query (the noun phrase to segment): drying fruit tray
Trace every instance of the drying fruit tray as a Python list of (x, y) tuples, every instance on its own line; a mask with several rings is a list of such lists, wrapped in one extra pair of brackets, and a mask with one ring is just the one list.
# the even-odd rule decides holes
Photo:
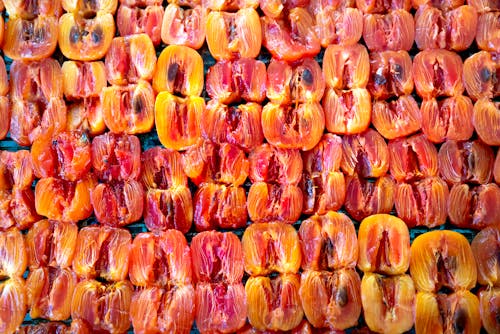
[[(465, 228), (457, 228), (448, 221), (445, 224), (431, 229), (424, 227), (414, 227), (410, 229), (410, 236), (411, 242), (420, 235), (431, 230), (452, 230), (464, 235), (470, 243), (479, 231)], [(155, 127), (150, 133), (136, 135), (139, 137), (142, 151), (161, 145)], [(204, 62), (204, 73), (207, 74), (208, 69), (216, 63), (209, 50), (206, 43), (197, 51), (200, 53)], [(28, 148), (20, 146), (10, 138), (10, 133), (5, 139), (0, 141), (0, 150), (15, 151)], [(133, 237), (140, 233), (149, 231), (142, 220), (124, 227), (130, 231)], [(272, 57), (270, 53), (263, 47), (257, 59), (263, 62), (268, 67)], [(459, 53), (462, 61), (479, 51), (474, 41), (471, 48)], [(93, 215), (91, 218), (79, 222), (79, 228), (99, 223)], [(230, 231), (234, 233), (241, 239), (246, 228), (228, 229), (218, 229), (221, 231)], [(32, 319), (27, 315), (22, 325), (38, 324), (46, 320)], [(194, 224), (189, 231), (185, 234), (187, 241), (191, 242), (192, 238), (197, 235)], [(62, 63), (67, 60), (57, 48), (52, 57)], [(325, 51), (324, 47), (315, 58), (318, 63), (322, 66)], [(304, 220), (309, 217), (301, 214), (301, 218), (293, 225), (297, 231)], [(421, 51), (414, 46), (409, 52), (412, 59)], [(162, 42), (160, 46), (156, 47), (157, 57), (159, 57), (165, 46)], [(248, 194), (251, 184), (248, 180), (243, 184), (246, 194)], [(193, 197), (197, 187), (189, 180), (189, 186)], [(9, 71), (12, 60), (4, 55), (4, 60)], [(420, 104), (423, 100), (414, 91), (412, 97)], [(201, 96), (207, 101), (210, 99), (204, 87), (204, 89)], [(359, 328), (366, 327), (362, 315), (359, 321)], [(359, 227), (360, 222), (353, 219), (354, 224), (357, 232)], [(347, 211), (342, 208), (338, 211), (349, 215)], [(198, 333), (195, 324), (191, 333)], [(246, 272), (243, 281), (244, 285), (248, 277)], [(354, 329), (349, 329), (345, 331), (349, 333)], [(414, 328), (408, 333), (415, 333)], [(472, 139), (476, 139), (477, 135), (475, 133)], [(497, 153), (497, 148), (493, 148), (496, 155)], [(439, 150), (440, 144), (435, 146)], [(391, 214), (396, 215), (394, 209)], [(476, 292), (478, 287), (471, 291)], [(486, 333), (482, 328), (481, 333)], [(248, 221), (247, 226), (252, 223)], [(132, 329), (128, 332), (133, 333)], [(7, 16), (4, 20), (8, 20)]]
[[(478, 231), (471, 229), (459, 229), (448, 223), (432, 229), (421, 227), (415, 227), (410, 229), (411, 242), (420, 234), (433, 230), (451, 230), (459, 232), (466, 237), (470, 243)], [(149, 133), (137, 135), (140, 139), (143, 152), (149, 148), (161, 145), (158, 139), (155, 129)], [(205, 74), (210, 66), (216, 63), (205, 44), (199, 51), (204, 61)], [(15, 151), (26, 148), (20, 146), (8, 137), (0, 142), (0, 150)], [(140, 232), (149, 232), (142, 221), (131, 224), (126, 227), (134, 237)], [(270, 55), (264, 48), (258, 58), (268, 66), (271, 57)], [(22, 325), (38, 324), (46, 321), (38, 319), (31, 319), (28, 313)], [(78, 224), (82, 227), (98, 223), (94, 216)], [(197, 234), (193, 226), (186, 236), (188, 243)], [(240, 239), (245, 229), (239, 228), (240, 229), (222, 230), (220, 231), (230, 231), (236, 234)], [(56, 49), (56, 54), (52, 56), (57, 59), (62, 63), (65, 59)], [(321, 66), (324, 52), (324, 50), (315, 58)], [(302, 220), (307, 217), (305, 215), (293, 225), (298, 230)], [(465, 58), (477, 50), (469, 50), (461, 55)], [(4, 58), (8, 69), (12, 61), (8, 58)], [(159, 55), (164, 46), (163, 45), (157, 49), (157, 57)], [(250, 186), (249, 182), (244, 184), (247, 193)], [(194, 323), (192, 333), (199, 333)], [(360, 222), (353, 220), (357, 231)], [(209, 99), (204, 89), (202, 96), (206, 99)], [(193, 195), (196, 188), (192, 183), (191, 188)], [(414, 56), (418, 50), (413, 50), (409, 53)], [(363, 324), (363, 320), (361, 317), (359, 327), (361, 328)], [(339, 212), (347, 213), (342, 208)], [(418, 96), (414, 94), (415, 99), (419, 100)], [(243, 282), (243, 284), (247, 277), (246, 273)], [(132, 328), (128, 333), (133, 333)], [(413, 330), (408, 333), (415, 333)], [(482, 333), (486, 333), (483, 328)], [(397, 214), (393, 211), (391, 214)], [(350, 329), (345, 332), (349, 333)], [(249, 220), (248, 224), (252, 223)]]

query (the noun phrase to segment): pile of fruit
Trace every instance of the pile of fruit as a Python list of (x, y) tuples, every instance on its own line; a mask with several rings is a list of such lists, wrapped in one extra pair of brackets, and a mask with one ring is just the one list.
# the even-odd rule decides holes
[[(202, 333), (406, 333), (500, 333), (500, 130), (500, 8), (499, 0), (386, 0), (170, 0), (165, 4), (160, 0), (3, 0), (0, 39), (4, 56), (0, 62), (0, 144), (15, 142), (14, 150), (0, 150), (0, 333), (188, 333), (194, 329)], [(455, 230), (471, 231), (469, 240)], [(414, 238), (415, 227), (424, 231)], [(140, 234), (130, 226), (141, 226)]]

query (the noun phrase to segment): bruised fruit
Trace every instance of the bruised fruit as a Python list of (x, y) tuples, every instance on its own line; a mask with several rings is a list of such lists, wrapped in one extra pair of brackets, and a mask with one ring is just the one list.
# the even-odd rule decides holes
[(326, 134), (318, 144), (311, 150), (303, 153), (304, 168), (300, 185), (304, 198), (303, 213), (309, 214), (310, 213), (323, 214), (330, 210), (338, 210), (344, 204), (346, 189), (344, 174), (339, 170), (342, 158), (342, 141), (340, 137), (332, 134)]
[(302, 256), (297, 232), (291, 225), (278, 222), (270, 223), (255, 223), (251, 224), (246, 228), (242, 238), (242, 243), (244, 258), (245, 272), (252, 276), (261, 275), (267, 275), (273, 272), (286, 273), (297, 273), (301, 264)]
[(170, 45), (163, 49), (158, 58), (156, 69), (153, 78), (153, 88), (158, 93), (163, 91), (167, 91), (172, 94), (180, 94), (184, 96), (200, 96), (203, 88), (204, 80), (203, 60), (199, 53), (192, 49), (186, 46)]
[(465, 88), (469, 96), (475, 100), (483, 98), (493, 98), (500, 95), (500, 86), (497, 77), (498, 70), (500, 69), (500, 61), (494, 53), (484, 51), (480, 51), (474, 54), (473, 54), (464, 61), (463, 72), (463, 79)]
[(5, 25), (4, 42), (2, 48), (6, 56), (14, 60), (35, 61), (50, 57), (54, 52), (58, 44), (58, 34), (65, 28), (61, 25), (58, 26), (58, 19), (54, 16), (39, 15), (31, 18), (26, 18), (11, 16)]
[(420, 111), (422, 119), (422, 130), (429, 140), (435, 143), (440, 143), (449, 140), (467, 140), (472, 137), (474, 130), (472, 121), (473, 111), (473, 105), (469, 97), (462, 95), (458, 95), (441, 99), (432, 98), (422, 100)]
[(380, 333), (403, 333), (410, 330), (413, 326), (414, 322), (415, 302), (415, 289), (413, 281), (409, 275), (385, 276), (373, 273), (365, 273), (361, 282), (361, 297), (364, 313), (364, 318), (369, 328), (373, 331)]
[(474, 257), (470, 246), (466, 238), (458, 232), (447, 230), (436, 230), (422, 234), (415, 238), (411, 246), (411, 251), (410, 272), (418, 291), (423, 292), (432, 292), (436, 293), (442, 288), (448, 288), (453, 291), (473, 288), (476, 284), (477, 276), (477, 272)]
[(418, 292), (416, 299), (415, 333), (479, 333), (481, 328), (478, 298), (469, 291), (458, 291), (448, 295), (443, 293), (434, 294), (427, 292)]
[(247, 296), (248, 310), (248, 319), (251, 325), (259, 330), (286, 331), (290, 330), (298, 326), (304, 316), (299, 294), (300, 284), (300, 276), (297, 274), (281, 274), (273, 278), (262, 276), (253, 276), (248, 279), (245, 286), (245, 291)]
[(330, 328), (342, 330), (358, 325), (358, 319), (361, 313), (361, 304), (360, 287), (361, 281), (357, 272), (353, 268), (337, 270), (333, 272), (323, 271), (311, 271), (307, 270), (302, 273), (299, 294), (306, 318), (316, 328)]
[(206, 231), (200, 233), (193, 237), (190, 245), (193, 258), (193, 269), (195, 281), (199, 282), (236, 284), (241, 282), (244, 273), (243, 266), (243, 252), (242, 245), (236, 234), (229, 232)]
[(132, 241), (131, 235), (129, 231), (124, 229), (93, 225), (85, 227), (79, 230), (72, 266), (73, 269), (80, 278), (102, 278), (108, 281), (120, 281), (126, 279), (128, 274), (130, 246)]
[(405, 95), (409, 95), (413, 92), (414, 84), (412, 70), (412, 61), (407, 51), (402, 50), (400, 51), (394, 51), (372, 52), (370, 55), (370, 77), (367, 87), (372, 96), (377, 100), (385, 100), (391, 97)]
[(408, 229), (404, 221), (397, 217), (386, 214), (378, 214), (367, 217), (363, 220), (359, 227), (358, 237), (359, 251), (358, 268), (365, 272), (376, 272), (388, 275), (395, 275), (404, 274), (407, 270), (410, 263), (410, 239)]
[(181, 232), (174, 230), (168, 230), (157, 234), (149, 233), (139, 233), (134, 239), (130, 247), (129, 264), (128, 270), (131, 283), (138, 287), (157, 286), (175, 286), (190, 285), (192, 282), (192, 262), (191, 251), (184, 236)]
[(101, 93), (101, 102), (104, 122), (110, 131), (114, 133), (136, 134), (149, 132), (152, 128), (154, 124), (154, 117), (155, 95), (153, 90), (149, 82), (140, 80), (137, 84), (131, 84), (124, 86), (113, 86), (105, 87)]
[(301, 266), (303, 270), (312, 270), (317, 271), (342, 269), (346, 267), (351, 268), (355, 268), (358, 258), (358, 242), (354, 225), (350, 218), (346, 214), (330, 211), (324, 215), (314, 215), (303, 221), (298, 231), (303, 258)]
[(281, 60), (272, 59), (267, 69), (267, 85), (266, 94), (269, 100), (276, 104), (304, 103), (305, 102), (320, 102), (324, 92), (325, 86), (325, 81), (323, 77), (321, 68), (317, 62), (311, 58), (305, 58), (295, 62), (291, 65), (285, 61)]
[(71, 317), (73, 321), (80, 320), (87, 324), (91, 327), (92, 332), (124, 333), (129, 329), (130, 325), (129, 313), (133, 290), (132, 286), (129, 281), (124, 281), (113, 283), (102, 283), (95, 280), (83, 280), (76, 285), (74, 292), (71, 307)]
[(478, 279), (478, 283), (483, 285), (500, 287), (500, 262), (499, 258), (500, 250), (500, 227), (496, 226), (489, 226), (479, 232), (472, 241), (471, 246), (477, 267)]
[(417, 226), (425, 226), (430, 228), (442, 225), (446, 222), (447, 214), (447, 206), (449, 195), (449, 190), (445, 181), (439, 177), (435, 176), (431, 176), (420, 180), (407, 183), (402, 181), (396, 185), (396, 190), (394, 199), (397, 215), (411, 228)]
[(355, 174), (354, 176), (348, 178), (346, 183), (347, 183), (344, 207), (348, 214), (355, 220), (360, 221), (371, 215), (381, 213), (390, 213), (394, 205), (394, 198), (396, 186), (394, 180), (391, 176), (387, 175), (377, 178), (375, 181), (361, 177)]
[(97, 13), (96, 17), (86, 18), (77, 14), (69, 13), (64, 13), (59, 20), (59, 26), (58, 45), (63, 55), (70, 60), (91, 61), (100, 59), (104, 57), (111, 45), (115, 32), (115, 23), (112, 14), (108, 13)]

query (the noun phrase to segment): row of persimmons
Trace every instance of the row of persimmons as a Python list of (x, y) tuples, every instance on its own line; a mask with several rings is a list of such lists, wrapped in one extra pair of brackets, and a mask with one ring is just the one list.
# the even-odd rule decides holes
[[(232, 232), (204, 231), (193, 237), (189, 246), (183, 234), (176, 230), (140, 233), (134, 239), (126, 229), (92, 225), (79, 229), (76, 224), (47, 220), (38, 221), (24, 236), (16, 228), (0, 232), (0, 275), (7, 279), (0, 283), (0, 299), (4, 310), (0, 327), (2, 333), (13, 333), (21, 324), (28, 309), (31, 317), (59, 321), (66, 320), (71, 316), (73, 333), (125, 333), (132, 323), (135, 333), (189, 333), (195, 320), (200, 333), (220, 333), (272, 331), (293, 331), (297, 326), (304, 333), (304, 328), (341, 331), (358, 325), (361, 313), (369, 330), (380, 333), (403, 333), (415, 326), (416, 333), (435, 333), (442, 332), (479, 333), (482, 326), (490, 333), (498, 333), (500, 302), (499, 276), (500, 230), (496, 225), (480, 231), (470, 245), (464, 236), (455, 231), (435, 230), (416, 236), (410, 248), (410, 236), (406, 224), (395, 216), (380, 214), (368, 217), (361, 222), (357, 236), (354, 224), (345, 214), (331, 211), (323, 215), (314, 215), (302, 222), (297, 233), (292, 225), (276, 222), (251, 224), (245, 230), (241, 240)], [(478, 281), (482, 286), (474, 294), (470, 292)], [(27, 266), (29, 271), (26, 281), (22, 278)], [(301, 323), (305, 314), (309, 326)]]
[(109, 132), (90, 139), (85, 133), (74, 131), (37, 139), (30, 150), (0, 151), (1, 228), (16, 227), (23, 231), (42, 218), (74, 222), (86, 220), (93, 214), (102, 225), (122, 227), (144, 219), (145, 225), (151, 232), (174, 228), (186, 233), (194, 226), (196, 230), (245, 228), (249, 217), (252, 222), (281, 221), (293, 224), (304, 214), (322, 214), (344, 208), (353, 219), (360, 221), (371, 214), (391, 212), (395, 206), (397, 215), (410, 227), (418, 226), (437, 227), (448, 220), (456, 227), (479, 229), (496, 224), (500, 217), (500, 188), (492, 180), (500, 181), (500, 154), (495, 160), (492, 148), (477, 140), (461, 142), (446, 141), (439, 150), (421, 134), (390, 141), (388, 145), (373, 129), (363, 134), (342, 137), (326, 133), (318, 145), (310, 151), (277, 148), (267, 143), (259, 145), (249, 153), (229, 143), (217, 144), (204, 139), (181, 153), (157, 146), (142, 152), (139, 138), (133, 135), (117, 135)]

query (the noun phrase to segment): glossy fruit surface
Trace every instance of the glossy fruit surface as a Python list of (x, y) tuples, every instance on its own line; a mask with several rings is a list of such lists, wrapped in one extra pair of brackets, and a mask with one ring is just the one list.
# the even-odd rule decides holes
[(189, 96), (185, 98), (175, 96), (167, 92), (162, 92), (157, 95), (155, 102), (155, 115), (156, 129), (160, 142), (167, 148), (177, 150), (184, 150), (198, 141), (201, 136), (200, 122), (201, 115), (205, 110), (205, 103), (203, 98), (195, 96)]
[(151, 81), (156, 65), (156, 55), (153, 43), (147, 34), (136, 34), (123, 37), (114, 37), (105, 57), (106, 75), (108, 82), (112, 85), (125, 85), (139, 82), (141, 80)]
[(418, 291), (425, 292), (437, 292), (443, 287), (449, 288), (453, 291), (466, 289), (469, 290), (475, 286), (477, 278), (477, 272), (475, 262), (471, 248), (466, 238), (458, 232), (447, 230), (435, 230), (419, 235), (413, 242), (411, 246), (411, 251), (410, 272)]
[(15, 279), (11, 279), (0, 282), (0, 301), (2, 305), (4, 305), (5, 312), (2, 312), (0, 319), (0, 331), (4, 333), (15, 333), (17, 328), (21, 325), (26, 314), (27, 308), (27, 299), (24, 281), (20, 279), (16, 278)]
[(253, 276), (248, 279), (245, 286), (245, 291), (247, 295), (248, 309), (248, 319), (251, 325), (260, 330), (278, 330), (285, 331), (290, 330), (298, 326), (303, 317), (303, 311), (299, 297), (300, 277), (298, 274), (281, 274), (274, 278), (262, 276)]
[(370, 55), (370, 74), (369, 81), (367, 86), (370, 93), (376, 100), (385, 100), (391, 97), (411, 94), (414, 87), (414, 75), (412, 72), (412, 60), (408, 52), (402, 50), (400, 51), (394, 51), (372, 52)]
[(125, 280), (128, 274), (130, 247), (132, 240), (129, 230), (92, 225), (80, 229), (78, 234), (72, 266), (76, 274), (81, 278), (102, 278), (109, 281), (120, 281)]
[(154, 45), (157, 46), (161, 43), (161, 25), (164, 13), (164, 9), (162, 6), (155, 4), (147, 5), (142, 8), (138, 6), (131, 7), (123, 3), (118, 8), (116, 16), (116, 24), (118, 32), (122, 36), (145, 33), (150, 37)]
[(213, 230), (219, 228), (224, 228), (228, 229), (241, 228), (245, 226), (247, 222), (246, 194), (244, 188), (231, 185), (227, 185), (211, 183), (205, 183), (198, 188), (193, 198), (194, 212), (194, 223), (197, 231)]
[(329, 270), (335, 270), (349, 267), (354, 268), (358, 259), (358, 242), (354, 225), (350, 218), (346, 214), (330, 211), (324, 215), (314, 215), (303, 221), (298, 231), (302, 253), (302, 262), (301, 266), (303, 270), (312, 270), (316, 271)]
[(449, 140), (467, 140), (472, 137), (474, 130), (472, 121), (473, 111), (473, 104), (469, 97), (461, 95), (457, 95), (448, 98), (440, 99), (432, 98), (423, 100), (420, 108), (422, 120), (422, 130), (429, 140), (435, 143), (440, 143)]
[(295, 149), (281, 149), (266, 143), (257, 147), (250, 153), (248, 158), (249, 162), (249, 178), (253, 183), (260, 182), (298, 185), (302, 176), (302, 164), (303, 160), (299, 150)]
[(498, 317), (500, 308), (500, 289), (496, 288), (488, 289), (479, 292), (479, 309), (483, 326), (488, 333), (494, 333), (500, 331), (500, 322)]
[(363, 132), (369, 128), (372, 108), (371, 96), (369, 92), (366, 88), (356, 88), (349, 90), (337, 90), (329, 88), (325, 93), (322, 104), (324, 109), (325, 117), (325, 122), (326, 128), (329, 132), (337, 134), (357, 134)]
[(311, 102), (320, 102), (325, 88), (325, 81), (322, 74), (321, 68), (315, 59), (309, 58), (304, 58), (297, 61), (290, 65), (287, 61), (272, 59), (267, 69), (267, 85), (266, 94), (269, 100), (276, 104), (283, 104)]
[(500, 286), (500, 262), (498, 255), (500, 252), (500, 229), (497, 225), (485, 228), (478, 233), (472, 241), (471, 244), (472, 251), (477, 265), (478, 281), (479, 284), (490, 286)]
[(401, 95), (396, 100), (386, 101), (375, 101), (372, 106), (372, 111), (371, 120), (373, 125), (382, 136), (388, 140), (411, 135), (419, 130), (423, 122), (422, 119), (421, 110), (414, 98), (410, 95)]
[(102, 283), (95, 280), (83, 280), (77, 284), (74, 291), (71, 309), (71, 317), (73, 321), (79, 319), (89, 326), (92, 332), (124, 333), (130, 326), (129, 313), (133, 290), (130, 282), (124, 281), (113, 283)]
[(166, 44), (184, 45), (198, 50), (203, 44), (205, 40), (206, 30), (206, 22), (208, 13), (207, 9), (201, 6), (195, 6), (194, 8), (184, 9), (178, 5), (170, 2), (165, 9), (161, 25), (161, 39)]
[(449, 190), (445, 181), (439, 177), (434, 176), (425, 178), (421, 180), (408, 183), (402, 182), (397, 184), (394, 200), (397, 214), (410, 227), (421, 226), (434, 227), (442, 225), (446, 222), (447, 214), (447, 206), (449, 195)]
[(21, 277), (26, 269), (27, 264), (27, 256), (25, 240), (19, 230), (12, 228), (5, 231), (0, 232), (0, 253), (3, 255), (0, 259), (0, 278), (17, 277)]
[(397, 9), (385, 14), (365, 14), (363, 24), (363, 38), (367, 46), (370, 51), (380, 51), (391, 50), (395, 51), (400, 50), (409, 51), (413, 44), (415, 34), (414, 27), (415, 24), (412, 16), (408, 11), (401, 9)]
[(495, 126), (500, 118), (500, 111), (498, 103), (488, 99), (483, 98), (475, 103), (473, 111), (473, 117), (472, 122), (477, 133), (479, 137), (485, 144), (489, 145), (496, 146), (500, 145), (500, 130)]
[(320, 41), (315, 32), (311, 28), (314, 24), (314, 19), (306, 9), (298, 7), (290, 10), (288, 14), (280, 18), (275, 19), (265, 16), (261, 18), (262, 26), (263, 44), (275, 58), (287, 61), (295, 61), (307, 57), (312, 57), (319, 53), (321, 48)]
[(37, 222), (29, 229), (25, 237), (29, 268), (35, 268), (48, 266), (66, 268), (70, 267), (72, 263), (76, 246), (78, 231), (77, 224), (44, 219)]
[(436, 295), (428, 292), (417, 292), (416, 304), (415, 333), (422, 333), (439, 332), (446, 333), (456, 331), (471, 333), (479, 333), (481, 326), (479, 308), (479, 303), (477, 297), (470, 292), (466, 291), (458, 291), (449, 295), (441, 293)]
[(264, 142), (264, 137), (261, 120), (262, 106), (254, 102), (250, 102), (233, 105), (229, 105), (221, 103), (217, 100), (212, 100), (208, 102), (205, 114), (201, 119), (201, 129), (203, 137), (219, 144), (228, 143), (235, 145), (247, 152), (252, 150)]
[(140, 287), (146, 287), (157, 286), (159, 287), (189, 285), (193, 282), (192, 261), (191, 251), (184, 236), (181, 232), (174, 230), (168, 230), (163, 232), (154, 233), (139, 233), (134, 239), (130, 247), (129, 266), (128, 270), (131, 283)]
[(374, 331), (380, 333), (402, 333), (411, 329), (414, 323), (415, 297), (415, 288), (412, 279), (409, 275), (384, 276), (376, 273), (365, 273), (361, 282), (361, 298), (364, 311), (364, 318), (369, 328)]
[(77, 275), (69, 268), (62, 269), (51, 267), (40, 267), (42, 268), (30, 269), (26, 282), (26, 288), (28, 304), (30, 309), (30, 316), (33, 318), (41, 318), (48, 319), (52, 321), (63, 321), (70, 317), (72, 297), (74, 289), (77, 283)]
[(156, 70), (153, 77), (153, 88), (158, 93), (163, 91), (167, 91), (172, 94), (180, 94), (186, 96), (200, 96), (202, 91), (204, 82), (203, 59), (195, 50), (185, 46), (169, 45), (161, 52), (158, 58)]
[(244, 256), (244, 262), (245, 272), (252, 276), (261, 275), (267, 275), (273, 272), (286, 273), (297, 273), (301, 264), (302, 258), (298, 235), (293, 226), (283, 223), (276, 222), (272, 223), (254, 223), (248, 226), (245, 231), (242, 238), (242, 244)]
[(304, 271), (301, 276), (301, 282), (299, 292), (301, 301), (305, 316), (312, 325), (317, 328), (332, 328), (340, 330), (346, 329), (357, 325), (359, 317), (361, 313), (361, 304), (360, 287), (361, 281), (357, 272), (352, 269), (341, 269), (332, 272), (324, 271)]
[(206, 231), (198, 234), (194, 237), (191, 243), (191, 250), (193, 257), (193, 267), (194, 277), (196, 282), (237, 284), (242, 281), (243, 273), (243, 250), (241, 242), (235, 234), (231, 232)]
[(112, 14), (108, 13), (101, 13), (93, 18), (88, 19), (72, 13), (64, 13), (59, 20), (59, 25), (58, 44), (61, 51), (65, 57), (72, 60), (87, 61), (91, 61), (101, 59), (106, 53), (110, 47), (115, 31), (115, 23)]
[(174, 332), (184, 334), (190, 333), (193, 323), (196, 309), (192, 307), (195, 295), (194, 287), (190, 284), (187, 285), (175, 286), (170, 288), (152, 287), (142, 289), (134, 292), (130, 305), (130, 316), (132, 325), (135, 333), (157, 333)]
[(247, 202), (247, 208), (250, 219), (254, 222), (261, 222), (280, 221), (292, 224), (298, 220), (302, 211), (303, 205), (303, 195), (301, 190), (298, 186), (287, 184), (274, 184), (262, 182), (257, 182), (252, 184), (248, 193)]
[(485, 97), (490, 99), (499, 95), (500, 93), (500, 88), (496, 80), (497, 72), (500, 66), (499, 60), (494, 53), (484, 51), (480, 51), (474, 54), (473, 54), (464, 61), (463, 74), (463, 79), (465, 88), (469, 96), (475, 100)]
[(250, 58), (241, 58), (233, 61), (223, 61), (217, 62), (208, 69), (206, 76), (206, 90), (209, 97), (217, 100), (224, 104), (228, 104), (244, 100), (248, 102), (255, 102), (260, 103), (265, 99), (266, 91), (266, 65), (261, 61)]
[(410, 240), (408, 228), (404, 222), (400, 218), (386, 214), (377, 214), (365, 218), (360, 224), (358, 233), (359, 255), (357, 266), (364, 272), (375, 272), (390, 275), (397, 275), (404, 274), (407, 270), (410, 263)]
[(231, 284), (219, 283), (197, 283), (195, 292), (196, 314), (195, 318), (196, 324), (201, 333), (207, 333), (214, 332), (231, 333), (236, 331), (244, 326), (247, 315), (247, 297), (245, 293), (245, 289), (242, 283)]

